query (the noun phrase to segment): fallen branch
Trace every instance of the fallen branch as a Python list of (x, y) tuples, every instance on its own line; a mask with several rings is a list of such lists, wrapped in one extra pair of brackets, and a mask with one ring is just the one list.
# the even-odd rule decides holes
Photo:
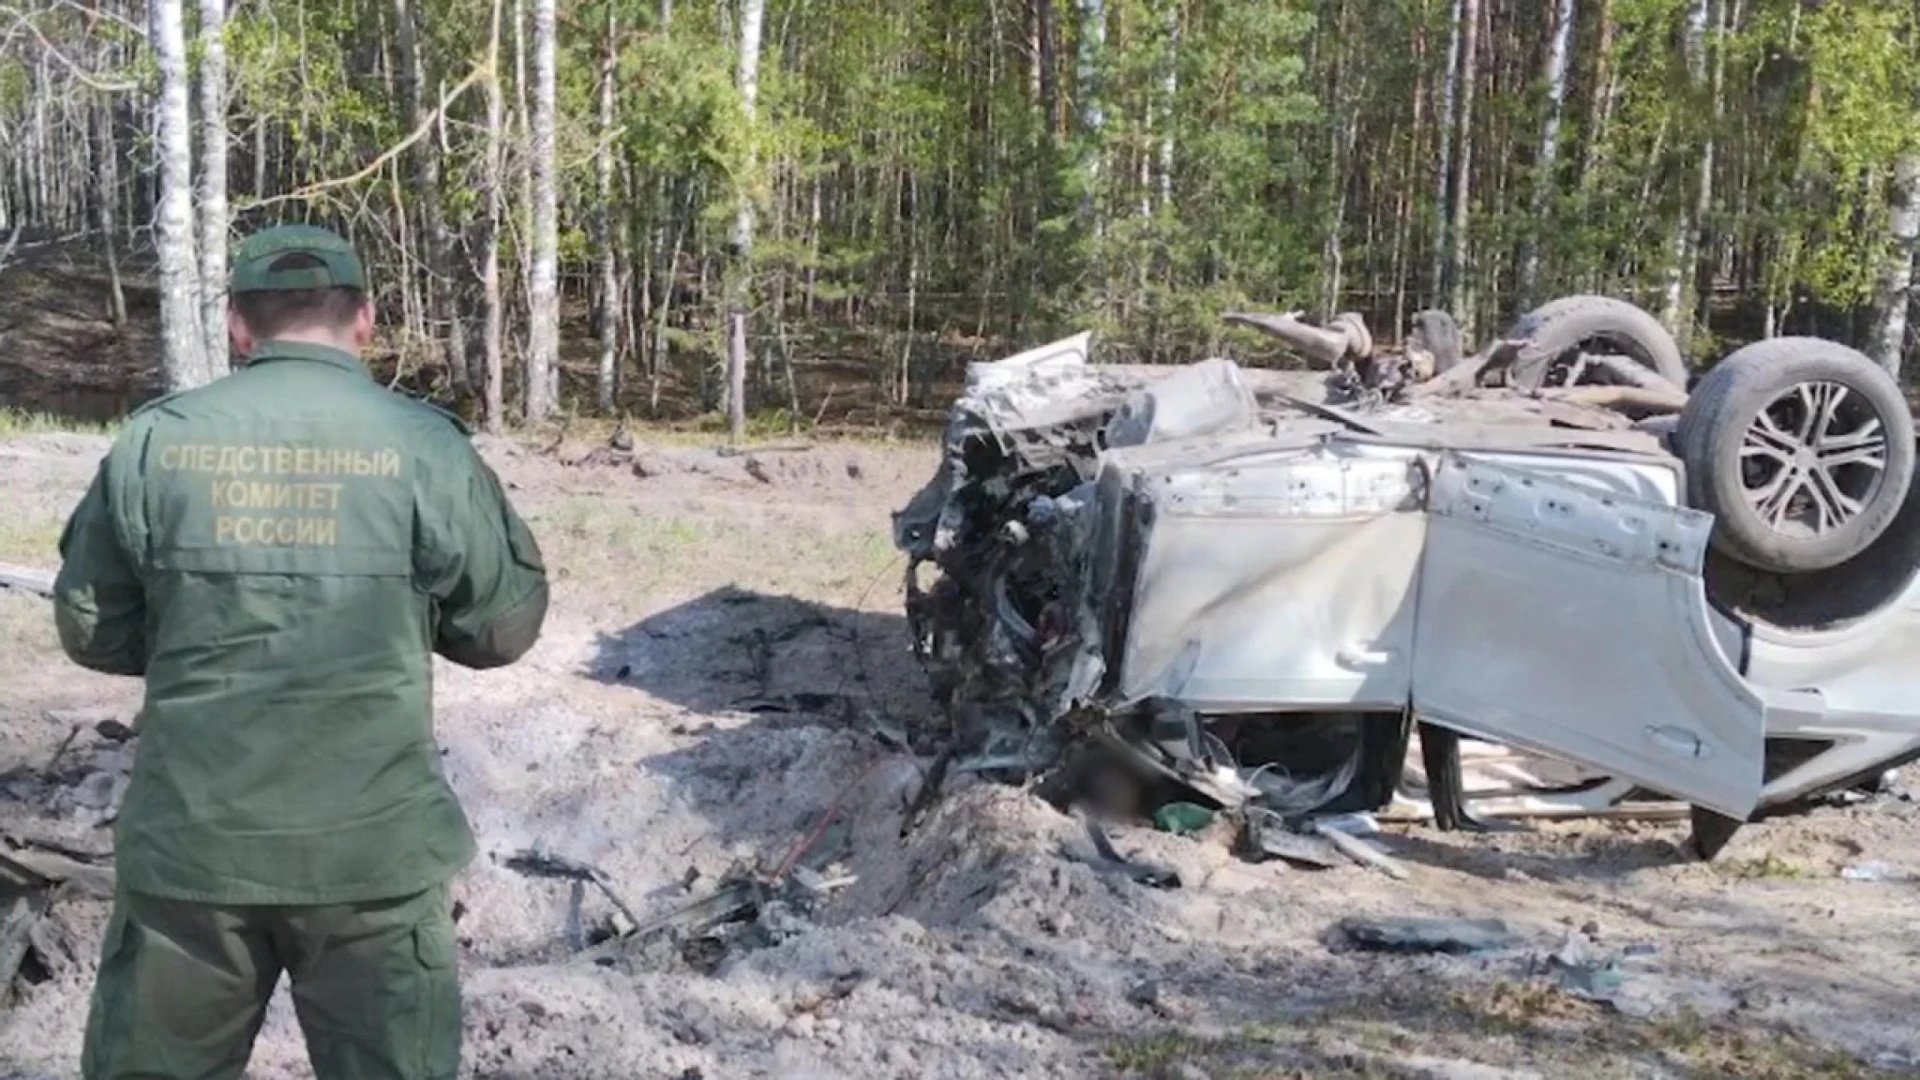
[(4, 588), (27, 592), (46, 598), (53, 597), (54, 575), (50, 573), (16, 565), (0, 563), (0, 588)]
[(487, 63), (482, 62), (445, 94), (436, 108), (420, 122), (418, 126), (399, 142), (385, 150), (360, 170), (350, 175), (316, 182), (290, 192), (240, 204), (236, 209), (249, 210), (282, 202), (312, 199), (332, 189), (356, 184), (377, 174), (390, 162), (432, 132), (440, 118), (463, 93), (491, 71)]
[(147, 37), (149, 29), (144, 25), (99, 5), (88, 7), (71, 0), (58, 0), (53, 7), (70, 9), (88, 20), (87, 30), (91, 32), (93, 28), (93, 21), (104, 18), (119, 25), (137, 37), (143, 39)]
[(554, 878), (588, 882), (596, 886), (633, 927), (641, 924), (636, 914), (613, 888), (606, 874), (597, 867), (557, 855), (523, 850), (505, 861), (508, 868), (530, 876)]
[(29, 14), (10, 7), (0, 7), (0, 13), (12, 16), (16, 24), (25, 27), (38, 42), (44, 52), (52, 57), (75, 78), (90, 89), (104, 93), (123, 93), (140, 89), (137, 82), (113, 80), (102, 80), (78, 65), (68, 57), (42, 32)]
[(1379, 851), (1359, 838), (1352, 836), (1325, 822), (1316, 820), (1312, 827), (1315, 834), (1325, 839), (1341, 852), (1358, 863), (1374, 868), (1396, 881), (1406, 881), (1410, 876), (1406, 868), (1393, 858)]
[(84, 726), (80, 724), (74, 724), (68, 734), (59, 745), (50, 759), (43, 772), (47, 776), (53, 776), (60, 762)]

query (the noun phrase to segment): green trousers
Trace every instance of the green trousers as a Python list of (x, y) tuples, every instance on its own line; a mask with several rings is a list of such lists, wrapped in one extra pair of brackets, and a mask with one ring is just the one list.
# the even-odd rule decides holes
[(461, 1038), (460, 993), (455, 966), (455, 939), (447, 889), (443, 887), (384, 901), (326, 906), (229, 906), (184, 902), (121, 890), (105, 935), (81, 1061), (84, 1080), (236, 1080), (242, 1075), (281, 971), (290, 975), (293, 1000), (317, 1080), (453, 1080), (458, 1070)]

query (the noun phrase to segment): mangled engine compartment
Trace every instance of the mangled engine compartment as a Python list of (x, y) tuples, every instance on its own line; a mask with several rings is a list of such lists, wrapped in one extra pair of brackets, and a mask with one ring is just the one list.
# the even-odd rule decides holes
[[(895, 519), (895, 543), (908, 554), (907, 609), (913, 639), (952, 727), (953, 769), (1017, 779), (1046, 774), (1117, 813), (1144, 811), (1142, 785), (1161, 781), (1257, 817), (1369, 808), (1389, 796), (1392, 777), (1362, 767), (1369, 759), (1397, 763), (1407, 743), (1399, 715), (1290, 713), (1284, 724), (1252, 723), (1249, 714), (1205, 717), (1151, 690), (1168, 672), (1123, 673), (1139, 527), (1153, 515), (1154, 498), (1182, 498), (1178, 491), (1144, 496), (1134, 489), (1141, 470), (1164, 452), (1222, 456), (1308, 448), (1345, 426), (1322, 401), (1352, 374), (1245, 371), (1219, 358), (1176, 369), (1087, 364), (1085, 335), (970, 370), (967, 390), (950, 415), (939, 472)], [(1137, 650), (1163, 667), (1192, 659), (1164, 648)]]

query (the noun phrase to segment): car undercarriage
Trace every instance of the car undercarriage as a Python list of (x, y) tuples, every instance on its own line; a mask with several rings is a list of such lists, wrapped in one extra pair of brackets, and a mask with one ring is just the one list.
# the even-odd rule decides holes
[[(1271, 852), (1327, 816), (1359, 810), (1468, 829), (1506, 818), (1588, 814), (1693, 815), (1697, 848), (1710, 857), (1743, 821), (1868, 780), (1920, 752), (1920, 721), (1899, 654), (1920, 636), (1906, 612), (1920, 540), (1909, 506), (1911, 418), (1832, 343), (1751, 346), (1688, 388), (1677, 350), (1637, 308), (1592, 297), (1544, 307), (1472, 357), (1440, 313), (1423, 313), (1400, 348), (1378, 349), (1357, 315), (1314, 326), (1293, 315), (1229, 316), (1280, 341), (1318, 370), (1248, 370), (1218, 357), (1175, 368), (1089, 363), (1087, 334), (973, 368), (949, 419), (938, 474), (895, 518), (895, 542), (909, 557), (906, 613), (949, 724), (956, 769), (1042, 783), (1059, 798), (1127, 816), (1193, 798), (1235, 816)], [(1774, 380), (1750, 410), (1725, 387), (1738, 380)], [(1819, 598), (1852, 592), (1852, 611), (1816, 612)]]

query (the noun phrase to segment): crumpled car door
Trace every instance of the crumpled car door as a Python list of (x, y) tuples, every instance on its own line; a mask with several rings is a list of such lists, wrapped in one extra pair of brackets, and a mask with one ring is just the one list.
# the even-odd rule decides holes
[(1122, 701), (1168, 698), (1205, 713), (1230, 713), (1330, 707), (1402, 710), (1409, 696), (1412, 656), (1414, 582), (1427, 521), (1418, 506), (1416, 450), (1349, 445), (1259, 452), (1148, 470), (1139, 493), (1154, 510), (1142, 528), (1118, 696)]
[(1417, 715), (1452, 729), (1580, 762), (1738, 819), (1750, 815), (1762, 789), (1766, 705), (1730, 662), (1713, 632), (1701, 572), (1712, 517), (1696, 510), (1640, 499), (1557, 477), (1548, 457), (1536, 468), (1516, 468), (1449, 452), (1439, 457), (1429, 492), (1429, 527), (1420, 580), (1414, 644), (1413, 701)]

